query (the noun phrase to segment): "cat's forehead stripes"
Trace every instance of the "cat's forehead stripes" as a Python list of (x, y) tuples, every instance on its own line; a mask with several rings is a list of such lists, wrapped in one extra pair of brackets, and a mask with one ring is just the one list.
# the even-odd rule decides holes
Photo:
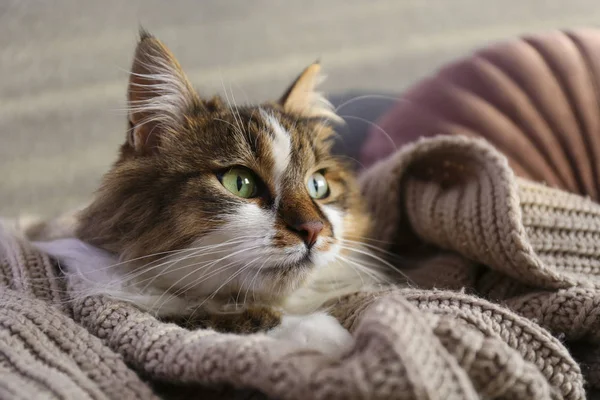
[(261, 115), (266, 121), (271, 133), (274, 136), (271, 142), (273, 161), (274, 159), (274, 172), (275, 177), (281, 177), (287, 168), (289, 163), (291, 150), (291, 136), (290, 134), (273, 115), (261, 109), (260, 111)]
[(270, 142), (271, 154), (273, 161), (273, 175), (275, 184), (276, 196), (278, 198), (281, 194), (281, 182), (290, 162), (292, 148), (291, 135), (281, 124), (277, 118), (272, 114), (262, 109), (260, 109), (261, 116), (265, 121), (270, 134), (272, 138)]

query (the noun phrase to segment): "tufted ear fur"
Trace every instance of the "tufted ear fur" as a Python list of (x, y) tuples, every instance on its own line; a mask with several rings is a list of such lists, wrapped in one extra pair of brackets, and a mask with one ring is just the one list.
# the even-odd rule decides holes
[(335, 121), (341, 121), (340, 117), (336, 115), (332, 105), (317, 89), (318, 85), (323, 82), (325, 78), (322, 74), (320, 64), (316, 62), (306, 68), (296, 79), (286, 91), (279, 101), (280, 105), (282, 105), (285, 111), (298, 114), (309, 117), (322, 118)]
[(188, 80), (174, 56), (160, 41), (145, 31), (141, 29), (139, 42), (136, 49), (130, 75), (128, 90), (128, 114), (130, 126), (128, 141), (137, 153), (147, 154), (158, 150), (162, 135), (175, 133), (180, 128), (186, 114), (196, 105), (200, 104), (200, 100)]

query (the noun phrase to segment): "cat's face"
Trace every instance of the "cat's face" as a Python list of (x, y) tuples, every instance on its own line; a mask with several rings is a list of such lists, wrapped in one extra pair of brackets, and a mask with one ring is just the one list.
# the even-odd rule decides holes
[(360, 236), (365, 225), (357, 190), (350, 171), (328, 153), (331, 129), (321, 120), (331, 116), (331, 111), (314, 92), (319, 69), (318, 65), (311, 66), (298, 78), (279, 102), (249, 107), (236, 107), (217, 98), (207, 101), (201, 100), (190, 86), (175, 59), (159, 41), (144, 34), (136, 52), (129, 88), (130, 130), (118, 161), (106, 175), (94, 202), (81, 215), (78, 236), (85, 241), (116, 253), (125, 260), (133, 260), (129, 267), (139, 269), (138, 284), (148, 283), (182, 296), (230, 295), (267, 299), (283, 296), (298, 285), (313, 269), (325, 267), (339, 256), (344, 238)]

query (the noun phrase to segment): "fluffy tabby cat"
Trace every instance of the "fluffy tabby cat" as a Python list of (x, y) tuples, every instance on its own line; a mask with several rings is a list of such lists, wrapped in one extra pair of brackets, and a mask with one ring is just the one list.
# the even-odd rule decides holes
[(267, 331), (272, 335), (294, 339), (328, 352), (345, 348), (352, 339), (336, 320), (317, 308), (337, 296), (376, 280), (374, 271), (368, 270), (358, 256), (367, 253), (358, 241), (368, 229), (357, 188), (350, 171), (329, 153), (332, 130), (327, 123), (336, 117), (329, 103), (315, 91), (320, 79), (319, 64), (310, 65), (277, 102), (239, 108), (217, 97), (207, 100), (198, 96), (171, 52), (156, 38), (143, 31), (135, 53), (128, 89), (129, 130), (117, 161), (106, 175), (91, 204), (77, 214), (74, 237), (37, 243), (39, 247), (58, 258), (68, 275), (86, 282), (84, 294), (105, 294), (131, 302), (163, 319), (193, 318), (196, 323), (219, 330), (239, 332)]

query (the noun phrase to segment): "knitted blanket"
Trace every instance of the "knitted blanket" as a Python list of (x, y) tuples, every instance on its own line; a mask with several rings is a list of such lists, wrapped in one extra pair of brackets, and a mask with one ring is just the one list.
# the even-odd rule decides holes
[(62, 280), (55, 263), (24, 240), (4, 229), (0, 238), (0, 398), (33, 399), (127, 399), (240, 398), (261, 393), (273, 399), (585, 399), (585, 387), (600, 388), (600, 277), (600, 206), (588, 199), (514, 177), (506, 158), (483, 140), (444, 136), (418, 141), (371, 168), (362, 179), (363, 191), (374, 217), (374, 237), (419, 268), (408, 268), (409, 284), (399, 284), (377, 293), (357, 293), (339, 300), (332, 311), (354, 335), (356, 345), (338, 360), (262, 334), (244, 336), (218, 333), (208, 330), (190, 330), (160, 321), (130, 305), (102, 297), (79, 298), (70, 294), (78, 292)]

